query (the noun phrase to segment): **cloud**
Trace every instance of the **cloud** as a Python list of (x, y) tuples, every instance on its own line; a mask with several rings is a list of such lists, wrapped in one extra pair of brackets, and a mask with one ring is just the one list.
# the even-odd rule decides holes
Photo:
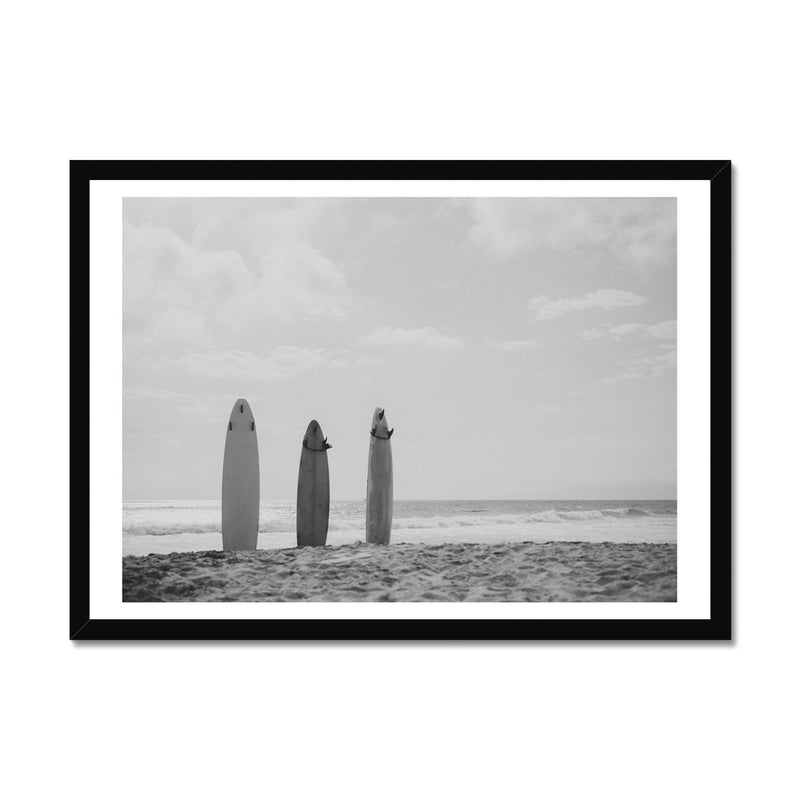
[(343, 273), (336, 264), (309, 242), (302, 224), (283, 213), (259, 216), (261, 225), (255, 225), (252, 219), (240, 221), (225, 238), (195, 235), (190, 243), (167, 227), (125, 222), (123, 240), (123, 322), (126, 353), (150, 355), (199, 348), (237, 347), (249, 336), (256, 336), (269, 324), (282, 324), (299, 319), (343, 318), (351, 297)]
[(290, 379), (299, 374), (327, 364), (330, 356), (325, 350), (286, 346), (276, 348), (264, 357), (240, 350), (206, 353), (192, 352), (153, 365), (182, 370), (189, 374), (205, 378), (262, 381), (277, 381)]
[(651, 338), (669, 340), (675, 340), (677, 337), (677, 321), (673, 320), (650, 325), (639, 323), (632, 323), (609, 327), (608, 331), (616, 340), (621, 340), (635, 333)]
[(677, 339), (677, 320), (673, 320), (647, 326), (647, 334), (653, 338), (662, 339)]
[(551, 300), (546, 294), (530, 300), (528, 305), (530, 309), (536, 312), (537, 319), (543, 320), (556, 318), (566, 313), (590, 310), (607, 310), (613, 308), (638, 306), (648, 301), (644, 298), (629, 291), (614, 289), (604, 289), (578, 296)]
[(629, 323), (611, 327), (608, 332), (615, 338), (620, 339), (645, 328), (645, 326), (640, 323)]
[[(609, 336), (616, 341), (621, 342), (627, 341), (632, 337), (638, 352), (637, 357), (630, 360), (621, 372), (603, 379), (605, 383), (611, 385), (624, 381), (654, 378), (677, 366), (677, 349), (675, 343), (677, 336), (677, 320), (672, 320), (654, 324), (632, 323), (617, 325), (607, 324), (598, 328), (581, 331), (578, 335), (586, 341), (592, 341)], [(656, 355), (641, 355), (645, 348), (656, 349)]]
[(357, 345), (364, 347), (384, 347), (392, 349), (417, 349), (433, 351), (450, 351), (459, 349), (463, 347), (463, 340), (446, 336), (431, 327), (410, 329), (381, 327), (358, 340)]
[(507, 351), (520, 351), (538, 349), (541, 347), (539, 342), (532, 340), (508, 340), (491, 345), (497, 348)]
[(669, 370), (675, 369), (677, 365), (677, 349), (672, 345), (660, 345), (665, 350), (661, 354), (653, 356), (643, 356), (633, 360), (627, 368), (620, 374), (604, 378), (604, 383), (611, 385), (623, 381), (655, 378)]
[(509, 258), (546, 249), (583, 258), (595, 258), (600, 251), (605, 252), (622, 268), (639, 271), (674, 265), (676, 258), (676, 202), (674, 198), (473, 198), (468, 203), (473, 218), (472, 239), (500, 257)]

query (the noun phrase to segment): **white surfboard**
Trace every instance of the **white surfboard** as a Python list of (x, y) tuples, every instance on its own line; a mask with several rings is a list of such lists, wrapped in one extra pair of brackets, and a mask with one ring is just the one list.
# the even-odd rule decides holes
[(308, 425), (302, 444), (298, 479), (296, 525), (298, 547), (309, 546), (325, 546), (327, 538), (330, 502), (329, 474), (327, 450), (331, 448), (323, 434), (321, 427), (316, 420), (312, 420)]
[(229, 419), (224, 452), (222, 492), (222, 528), (223, 550), (255, 550), (257, 545), (259, 514), (259, 464), (257, 438), (253, 414), (246, 400), (238, 399), (234, 405)]
[(366, 542), (377, 544), (388, 544), (391, 536), (393, 501), (393, 470), (391, 444), (390, 440), (394, 430), (389, 430), (384, 409), (375, 408), (370, 433), (370, 444), (368, 468), (366, 515)]

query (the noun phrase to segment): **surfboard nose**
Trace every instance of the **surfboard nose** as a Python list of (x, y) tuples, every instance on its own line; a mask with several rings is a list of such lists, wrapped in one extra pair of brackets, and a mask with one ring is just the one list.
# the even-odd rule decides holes
[(321, 426), (316, 420), (313, 420), (308, 424), (304, 438), (304, 442), (309, 449), (320, 450), (324, 449), (324, 438)]
[(382, 439), (388, 439), (390, 435), (388, 427), (388, 421), (385, 414), (385, 409), (381, 407), (376, 407), (373, 416), (371, 430), (372, 435)]
[(254, 429), (254, 416), (247, 400), (243, 398), (238, 398), (233, 405), (230, 415), (229, 422), (229, 430), (231, 430), (241, 422), (246, 423), (248, 427)]

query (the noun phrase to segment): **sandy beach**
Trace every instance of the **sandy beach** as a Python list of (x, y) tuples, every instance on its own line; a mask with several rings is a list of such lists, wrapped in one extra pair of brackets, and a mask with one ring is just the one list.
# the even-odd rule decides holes
[(254, 602), (341, 601), (417, 602), (484, 601), (549, 602), (675, 602), (677, 598), (677, 548), (676, 544), (559, 542), (517, 542), (497, 544), (398, 544), (382, 546), (361, 543), (332, 547), (278, 549), (243, 552), (202, 551), (123, 557), (123, 602), (199, 602), (244, 601)]

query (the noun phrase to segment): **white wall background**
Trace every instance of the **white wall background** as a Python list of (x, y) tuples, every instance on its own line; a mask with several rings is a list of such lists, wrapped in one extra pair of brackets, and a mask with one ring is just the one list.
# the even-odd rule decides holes
[[(797, 498), (796, 354), (797, 247), (796, 5), (787, 3), (465, 3), (135, 3), (20, 3), (4, 10), (0, 50), (3, 79), (3, 377), (5, 541), (2, 592), (4, 656), (2, 789), (8, 797), (517, 797), (633, 797), (788, 796), (794, 777), (796, 718)], [(68, 158), (228, 158), (732, 158), (735, 162), (737, 323), (736, 644), (460, 646), (77, 645), (67, 642), (67, 443)]]

